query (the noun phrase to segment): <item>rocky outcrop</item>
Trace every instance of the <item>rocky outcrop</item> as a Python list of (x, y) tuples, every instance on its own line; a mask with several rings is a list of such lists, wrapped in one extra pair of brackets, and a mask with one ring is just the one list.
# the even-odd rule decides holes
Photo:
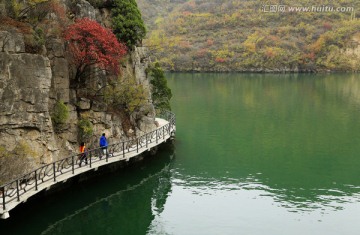
[[(98, 147), (98, 139), (102, 133), (106, 133), (110, 143), (114, 143), (127, 138), (123, 129), (123, 121), (121, 115), (115, 112), (107, 112), (107, 108), (100, 102), (90, 99), (71, 87), (71, 64), (65, 52), (65, 44), (60, 37), (46, 38), (46, 42), (41, 54), (33, 54), (25, 53), (24, 35), (14, 28), (10, 28), (0, 32), (0, 133), (1, 145), (11, 151), (20, 142), (25, 142), (37, 155), (36, 163), (47, 163), (70, 155), (78, 152), (79, 136), (79, 120), (86, 119), (91, 122), (93, 129), (93, 134), (88, 140), (87, 146), (93, 148)], [(136, 129), (132, 131), (139, 135), (155, 128), (155, 111), (151, 101), (150, 86), (145, 71), (150, 61), (145, 48), (136, 48), (131, 57), (132, 61), (130, 65), (139, 85), (143, 84), (148, 96), (148, 102), (139, 110), (131, 115), (131, 122)], [(110, 25), (110, 10), (105, 8), (99, 9), (94, 8), (90, 3), (84, 0), (75, 1), (61, 0), (64, 6), (74, 6), (76, 17), (86, 17), (97, 20), (106, 27)], [(59, 101), (63, 102), (68, 108), (69, 116), (61, 131), (56, 130), (51, 117), (55, 103)], [(106, 78), (104, 74), (94, 80), (95, 84)], [(0, 13), (2, 10), (3, 0), (0, 0)]]
[(7, 31), (0, 31), (0, 47), (2, 52), (18, 53), (22, 53), (25, 52), (25, 47), (24, 38), (22, 34), (17, 32), (14, 30), (11, 30)]
[(146, 70), (149, 66), (150, 62), (151, 63), (147, 48), (143, 47), (135, 47), (134, 51), (131, 55), (132, 64), (136, 78), (138, 83), (140, 83), (144, 85), (144, 87), (149, 88), (149, 81), (146, 74)]
[(0, 138), (2, 141), (2, 145), (9, 149), (13, 149), (21, 141), (27, 143), (38, 154), (39, 158), (42, 162), (50, 162), (57, 154), (57, 149), (52, 127), (51, 118), (49, 112), (49, 94), (52, 74), (49, 59), (40, 55), (26, 54), (27, 53), (17, 54), (10, 54), (6, 52), (0, 52)]
[(80, 18), (84, 18), (86, 17), (90, 19), (95, 20), (96, 18), (96, 11), (95, 9), (88, 1), (84, 0), (79, 0), (76, 4), (75, 8), (76, 12), (75, 12), (77, 17)]
[(151, 63), (147, 48), (143, 47), (136, 47), (131, 55), (131, 59), (134, 72), (136, 79), (138, 84), (142, 84), (146, 91), (149, 98), (147, 103), (137, 112), (133, 113), (131, 119), (135, 122), (138, 129), (137, 133), (141, 135), (142, 134), (150, 131), (156, 128), (155, 121), (155, 110), (151, 98), (151, 88), (149, 80), (147, 76), (146, 71), (150, 64)]

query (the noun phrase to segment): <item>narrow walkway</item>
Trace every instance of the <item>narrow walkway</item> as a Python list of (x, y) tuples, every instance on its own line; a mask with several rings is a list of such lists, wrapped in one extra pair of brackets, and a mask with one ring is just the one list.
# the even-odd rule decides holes
[(129, 161), (129, 159), (139, 155), (164, 142), (175, 134), (175, 115), (170, 112), (166, 111), (162, 113), (161, 118), (155, 118), (159, 125), (157, 129), (135, 139), (113, 144), (108, 146), (108, 153), (104, 154), (101, 148), (88, 151), (88, 164), (82, 163), (82, 166), (79, 166), (79, 162), (78, 155), (72, 156), (49, 164), (41, 167), (19, 178), (0, 187), (0, 213), (1, 219), (9, 218), (9, 212), (18, 205), (27, 201), (27, 199), (43, 190), (48, 190), (51, 186), (61, 182), (65, 182), (70, 178), (91, 170), (97, 170), (99, 167), (116, 162), (123, 161)]

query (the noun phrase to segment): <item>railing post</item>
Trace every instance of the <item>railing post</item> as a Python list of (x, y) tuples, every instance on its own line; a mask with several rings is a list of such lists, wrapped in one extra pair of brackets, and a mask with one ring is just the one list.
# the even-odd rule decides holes
[(123, 141), (122, 143), (123, 147), (122, 145), (123, 151), (123, 158), (125, 158), (125, 142)]
[(146, 148), (148, 148), (148, 133), (146, 133)]
[(55, 167), (56, 169), (55, 165), (55, 161), (53, 164), (53, 170), (54, 182), (56, 182), (56, 172)]
[(91, 169), (92, 166), (92, 162), (91, 158), (92, 160), (91, 154), (92, 153), (88, 151), (88, 155), (86, 157), (90, 158), (88, 159), (89, 161), (89, 165)]
[(37, 170), (35, 170), (35, 189), (37, 192), (38, 188), (37, 175)]
[(163, 133), (163, 139), (165, 139), (165, 133), (164, 126), (162, 127)]
[(108, 147), (106, 147), (105, 150), (106, 158), (106, 162), (108, 162)]
[(139, 138), (137, 138), (137, 154), (138, 152), (138, 148), (139, 142)]
[(158, 143), (158, 129), (156, 129), (156, 143)]
[(75, 163), (74, 160), (74, 156), (72, 156), (72, 173), (74, 176), (74, 167)]
[(2, 195), (3, 201), (2, 199), (3, 203), (2, 201), (3, 205), (3, 210), (5, 211), (6, 210), (6, 206), (5, 193), (5, 187), (6, 186), (2, 187)]
[(20, 201), (19, 188), (19, 180), (16, 180), (17, 196), (17, 200)]

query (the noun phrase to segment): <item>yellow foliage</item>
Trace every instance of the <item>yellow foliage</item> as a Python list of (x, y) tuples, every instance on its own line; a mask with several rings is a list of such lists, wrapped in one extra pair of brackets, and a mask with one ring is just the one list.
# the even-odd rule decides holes
[(175, 36), (171, 38), (168, 42), (168, 46), (171, 47), (177, 46), (182, 40), (183, 42), (183, 39), (179, 36)]
[(195, 13), (193, 14), (192, 15), (192, 16), (197, 17), (199, 17), (208, 18), (213, 16), (213, 14), (209, 13)]
[(256, 52), (257, 46), (259, 43), (263, 41), (264, 37), (260, 35), (259, 36), (259, 32), (256, 32), (252, 34), (248, 36), (248, 37), (244, 42), (243, 44), (246, 49), (251, 52)]
[(119, 107), (125, 111), (130, 114), (137, 110), (145, 104), (147, 100), (145, 90), (142, 84), (138, 84), (134, 76), (131, 71), (126, 71), (123, 75), (117, 79), (113, 81), (105, 88), (104, 93), (104, 99), (107, 104), (115, 108), (115, 109), (119, 108)]
[(29, 0), (29, 4), (31, 5), (35, 5), (43, 2), (47, 2), (50, 0)]
[(157, 50), (161, 52), (162, 51), (164, 50), (164, 46), (166, 42), (165, 36), (165, 32), (162, 30), (156, 30), (152, 31), (149, 37), (145, 42), (148, 47), (153, 47), (157, 48)]
[(221, 58), (225, 59), (226, 58), (230, 58), (234, 56), (234, 52), (233, 51), (229, 51), (228, 45), (225, 45), (222, 49), (218, 50), (209, 50), (209, 51), (214, 58)]
[(320, 52), (325, 45), (326, 44), (326, 40), (324, 36), (322, 35), (321, 35), (316, 42), (314, 42), (311, 46), (310, 44), (310, 48), (313, 52), (317, 53)]
[(159, 64), (164, 64), (172, 70), (175, 68), (175, 65), (173, 61), (174, 57), (173, 55), (172, 57), (168, 58), (167, 57), (163, 57), (158, 61), (157, 62), (161, 63)]
[(164, 21), (164, 18), (160, 17), (159, 17), (157, 18), (156, 19), (154, 23), (157, 25), (161, 25)]
[(21, 3), (19, 3), (15, 0), (12, 0), (12, 5), (14, 13), (16, 18), (19, 16), (20, 12), (23, 7)]

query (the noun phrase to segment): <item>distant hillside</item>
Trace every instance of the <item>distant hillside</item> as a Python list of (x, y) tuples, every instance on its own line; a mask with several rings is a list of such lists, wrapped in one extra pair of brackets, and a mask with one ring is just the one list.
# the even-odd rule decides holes
[(360, 20), (356, 12), (360, 7), (360, 0), (333, 1), (329, 0), (295, 0), (273, 1), (233, 0), (194, 0), (190, 1), (182, 0), (137, 0), (145, 21), (149, 30), (147, 38), (143, 43), (155, 51), (155, 56), (167, 70), (176, 71), (257, 71), (261, 72), (286, 71), (360, 71), (360, 42)]

